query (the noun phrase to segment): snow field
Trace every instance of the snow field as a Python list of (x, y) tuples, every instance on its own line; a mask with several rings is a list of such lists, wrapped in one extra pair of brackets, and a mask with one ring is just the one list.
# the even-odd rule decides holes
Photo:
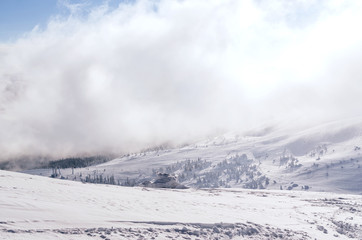
[[(5, 171), (0, 171), (0, 239), (22, 239), (25, 235), (27, 239), (67, 239), (73, 235), (78, 239), (89, 239), (89, 234), (110, 239), (121, 239), (122, 235), (130, 235), (129, 239), (141, 239), (157, 235), (161, 239), (190, 237), (190, 239), (216, 238), (214, 237), (241, 239), (256, 237), (260, 239), (270, 239), (277, 238), (273, 234), (282, 234), (285, 239), (360, 239), (362, 235), (362, 197), (358, 195), (294, 191), (253, 190), (235, 189), (192, 189), (182, 190), (160, 189), (89, 184), (41, 177)], [(153, 229), (150, 234), (142, 233), (148, 228)], [(136, 234), (127, 230), (131, 224)]]

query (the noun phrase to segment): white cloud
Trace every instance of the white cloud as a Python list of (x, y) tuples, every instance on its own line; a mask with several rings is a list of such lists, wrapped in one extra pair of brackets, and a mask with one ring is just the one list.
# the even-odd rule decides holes
[(25, 154), (50, 154), (61, 156), (82, 153), (95, 153), (105, 151), (129, 151), (168, 141), (180, 142), (209, 134), (219, 130), (238, 130), (262, 123), (267, 120), (296, 119), (301, 117), (305, 120), (316, 121), (360, 115), (361, 109), (358, 104), (362, 98), (360, 70), (362, 35), (359, 30), (361, 4), (356, 1), (231, 1), (212, 0), (158, 1), (143, 1), (121, 4), (116, 8), (109, 8), (106, 3), (100, 6), (67, 5), (72, 10), (69, 16), (53, 16), (44, 30), (37, 28), (14, 43), (1, 44), (0, 51), (0, 150), (4, 158)]

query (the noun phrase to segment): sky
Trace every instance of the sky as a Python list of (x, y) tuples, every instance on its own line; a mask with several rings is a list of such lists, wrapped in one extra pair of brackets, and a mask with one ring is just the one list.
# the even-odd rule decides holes
[[(89, 7), (96, 6), (103, 3), (103, 0), (93, 0), (89, 1), (79, 0), (38, 0), (0, 0), (0, 41), (14, 41), (21, 37), (25, 33), (30, 31), (36, 26), (44, 28), (52, 17), (59, 15), (68, 15), (72, 10), (66, 6), (73, 5), (83, 5), (89, 9)], [(124, 0), (108, 0), (107, 2), (109, 6), (114, 8), (120, 3), (124, 2)]]
[(45, 1), (41, 0), (0, 0), (0, 41), (14, 41), (18, 38), (22, 36), (26, 32), (30, 31), (37, 25), (46, 26), (47, 22), (52, 15), (57, 13), (62, 10), (58, 7), (57, 0), (49, 0)]
[(76, 1), (2, 0), (0, 6), (0, 140), (1, 160), (29, 155), (40, 156), (50, 156), (56, 158), (86, 154), (131, 152), (163, 143), (181, 144), (228, 131), (240, 132), (260, 126), (317, 124), (323, 122), (361, 116), (362, 84), (361, 60), (362, 52), (362, 35), (359, 25), (362, 21), (362, 2), (351, 0), (340, 1), (300, 0), (295, 1), (279, 0), (182, 0), (92, 1), (80, 0)]

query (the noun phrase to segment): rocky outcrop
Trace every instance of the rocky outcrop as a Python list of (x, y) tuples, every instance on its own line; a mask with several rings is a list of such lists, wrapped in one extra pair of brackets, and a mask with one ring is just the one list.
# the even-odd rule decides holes
[(186, 189), (187, 187), (177, 182), (177, 180), (175, 176), (170, 174), (164, 173), (158, 173), (157, 178), (152, 181), (146, 181), (141, 184), (141, 186), (147, 187), (160, 188), (165, 188), (182, 189)]

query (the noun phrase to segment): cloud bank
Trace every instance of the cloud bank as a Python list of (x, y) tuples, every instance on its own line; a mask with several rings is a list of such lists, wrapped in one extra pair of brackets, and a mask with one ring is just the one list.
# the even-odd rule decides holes
[(1, 160), (24, 155), (45, 155), (63, 157), (78, 154), (94, 154), (104, 152), (128, 152), (166, 142), (180, 143), (221, 131), (239, 131), (265, 123), (273, 124), (282, 121), (309, 123), (361, 115), (362, 85), (362, 33), (360, 29), (362, 4), (358, 1), (323, 1), (209, 0), (157, 1), (141, 0), (121, 3), (115, 7), (109, 6), (107, 2), (97, 6), (83, 5), (72, 5), (70, 0), (63, 5), (71, 9), (70, 14), (53, 16), (44, 30), (36, 27), (15, 42), (0, 44), (0, 144)]

